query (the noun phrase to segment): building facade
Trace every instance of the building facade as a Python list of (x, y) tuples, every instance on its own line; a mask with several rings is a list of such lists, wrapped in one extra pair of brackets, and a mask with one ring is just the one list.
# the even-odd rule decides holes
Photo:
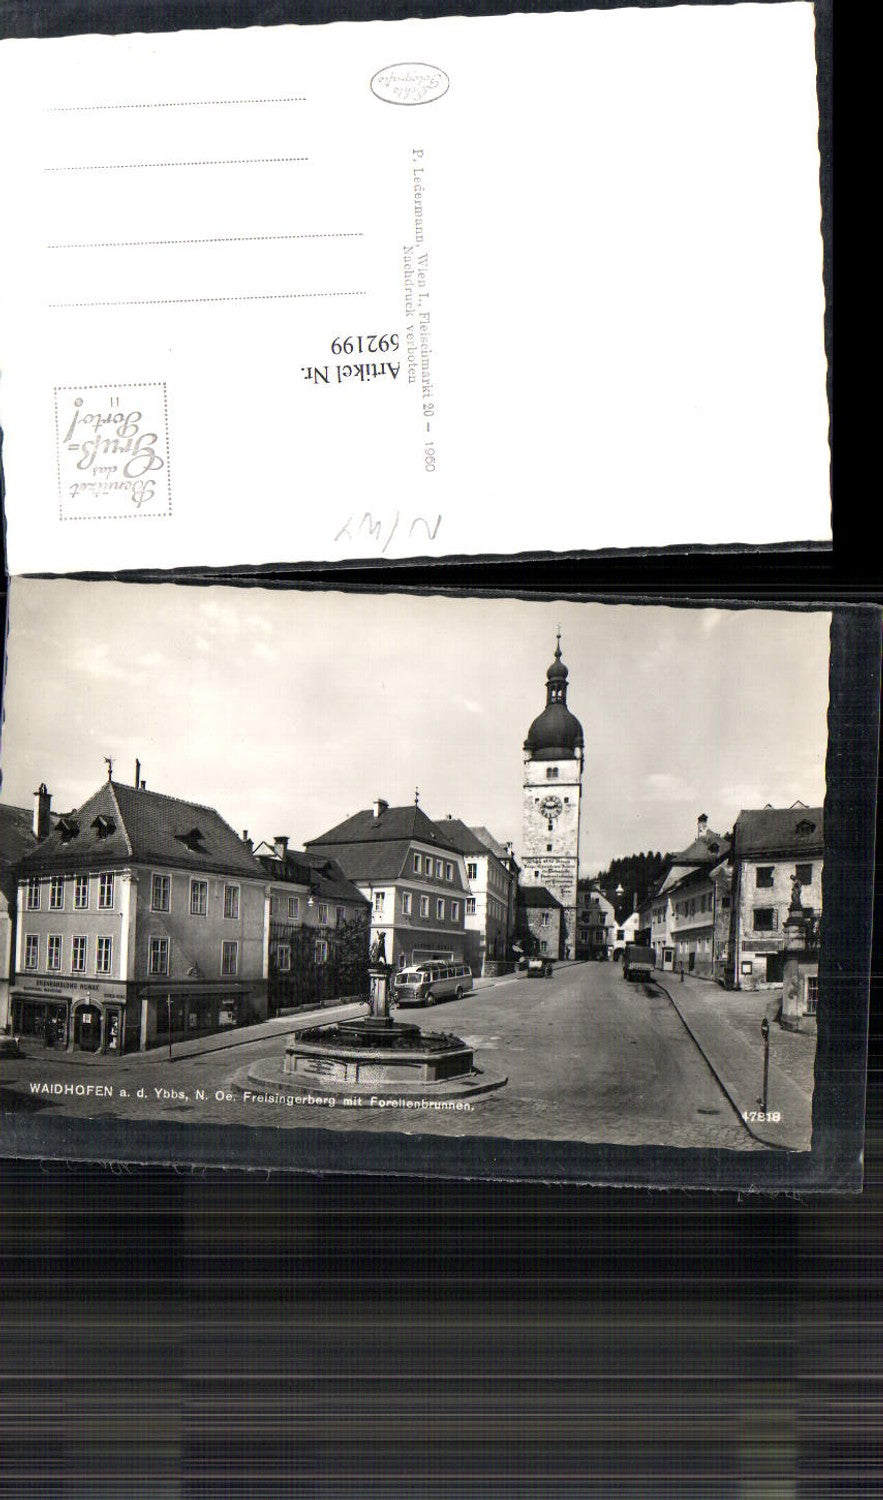
[(635, 910), (620, 922), (616, 922), (611, 930), (609, 945), (610, 956), (617, 961), (622, 959), (625, 946), (636, 943), (639, 924), (639, 913)]
[(510, 846), (501, 846), (484, 827), (472, 828), (449, 814), (445, 819), (436, 820), (444, 835), (457, 845), (464, 858), (468, 893), (465, 898), (466, 958), (476, 975), (484, 974), (487, 964), (509, 959), (515, 929), (515, 898), (518, 870)]
[(608, 957), (611, 935), (615, 929), (616, 921), (614, 906), (592, 880), (579, 880), (578, 885), (576, 958), (605, 961)]
[(564, 909), (555, 895), (542, 886), (527, 886), (520, 889), (518, 903), (518, 913), (522, 942), (526, 953), (534, 952), (553, 958), (559, 957), (562, 952), (564, 928)]
[(44, 783), (35, 794), (35, 806), (33, 815), (29, 809), (0, 804), (0, 1034), (9, 1033), (11, 1026), (10, 990), (14, 981), (17, 920), (18, 868), (21, 861), (50, 830), (50, 795)]
[(393, 807), (380, 798), (368, 809), (364, 809), (305, 845), (310, 857), (333, 859), (371, 905), (371, 944), (382, 941), (387, 961), (401, 967), (433, 958), (468, 961), (465, 909), (468, 890), (464, 856), (444, 831), (444, 823), (437, 825), (417, 806)]
[(731, 915), (732, 869), (728, 860), (724, 860), (710, 871), (710, 878), (714, 886), (713, 976), (716, 982), (726, 986), (731, 968), (730, 952), (731, 936)]
[(668, 890), (671, 907), (671, 926), (675, 968), (699, 977), (712, 978), (714, 973), (715, 894), (716, 886), (708, 870), (700, 868), (684, 876)]
[(319, 1005), (342, 998), (367, 997), (371, 907), (369, 901), (346, 877), (334, 859), (289, 849), (287, 836), (277, 836), (272, 843), (260, 843), (254, 851), (269, 880), (268, 1011), (270, 1017), (302, 1006)]
[(787, 809), (742, 810), (735, 824), (733, 844), (730, 961), (729, 982), (738, 988), (755, 989), (782, 983), (784, 970), (785, 926), (796, 882), (806, 923), (808, 943), (817, 945), (822, 906), (823, 836), (823, 810), (798, 803)]
[(700, 895), (683, 889), (685, 882), (702, 881), (730, 852), (730, 840), (709, 828), (707, 814), (698, 816), (696, 836), (688, 846), (672, 857), (667, 871), (651, 900), (651, 940), (657, 969), (670, 972), (683, 961), (686, 972), (692, 952), (694, 970), (699, 960), (711, 975), (713, 967), (713, 890), (703, 885)]
[(523, 809), (521, 864), (521, 888), (541, 887), (551, 893), (561, 905), (560, 952), (556, 956), (572, 958), (576, 955), (578, 935), (577, 905), (579, 845), (584, 746), (583, 727), (567, 707), (568, 671), (562, 660), (559, 633), (554, 659), (547, 672), (546, 706), (531, 725), (524, 743)]
[(84, 806), (59, 818), (51, 832), (19, 865), (15, 982), (11, 998), (15, 1032), (41, 1038), (46, 1045), (69, 1050), (120, 1052), (152, 1046), (265, 1019), (267, 962), (266, 880), (261, 866), (214, 809), (109, 780)]

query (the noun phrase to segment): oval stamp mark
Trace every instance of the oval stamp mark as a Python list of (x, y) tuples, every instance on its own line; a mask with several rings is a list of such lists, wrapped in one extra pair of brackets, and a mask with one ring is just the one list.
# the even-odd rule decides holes
[(411, 106), (429, 103), (441, 98), (448, 90), (450, 83), (447, 73), (427, 63), (396, 63), (379, 70), (372, 78), (370, 84), (371, 90), (378, 99), (391, 104)]
[(113, 520), (140, 517), (156, 518), (171, 515), (170, 470), (166, 382), (55, 387), (55, 406), (60, 520)]

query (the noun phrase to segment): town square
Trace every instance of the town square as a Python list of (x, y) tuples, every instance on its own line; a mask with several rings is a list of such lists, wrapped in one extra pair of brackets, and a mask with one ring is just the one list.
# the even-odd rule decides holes
[[(13, 595), (4, 780), (0, 1095), (4, 1111), (205, 1123), (360, 1129), (750, 1150), (810, 1148), (824, 856), (823, 817), (828, 615), (448, 599), (163, 589), (169, 617), (126, 587), (128, 655), (112, 639), (122, 617), (84, 628), (79, 617), (90, 586), (66, 583), (55, 622), (35, 606), (42, 585), (17, 581)], [(70, 703), (80, 778), (99, 765), (104, 772), (74, 801), (61, 740), (49, 765), (33, 686), (42, 630), (73, 658), (56, 685)], [(302, 689), (276, 716), (240, 696), (247, 680), (278, 684), (278, 663)], [(754, 658), (775, 652), (768, 700), (753, 696)], [(679, 667), (674, 689), (653, 684), (666, 655)], [(144, 702), (170, 678), (165, 721)]]

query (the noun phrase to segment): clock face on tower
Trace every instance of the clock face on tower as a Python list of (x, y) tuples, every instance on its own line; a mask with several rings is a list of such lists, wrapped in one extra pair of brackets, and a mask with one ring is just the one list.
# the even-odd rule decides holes
[(562, 811), (563, 804), (557, 796), (551, 795), (544, 798), (540, 805), (540, 810), (544, 817), (553, 820), (559, 816)]

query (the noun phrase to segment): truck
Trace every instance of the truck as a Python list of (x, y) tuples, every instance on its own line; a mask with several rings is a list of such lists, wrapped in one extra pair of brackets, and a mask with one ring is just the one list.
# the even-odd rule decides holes
[(622, 970), (624, 979), (629, 980), (636, 978), (648, 979), (652, 977), (655, 966), (655, 958), (652, 948), (635, 944), (626, 944), (622, 958)]

